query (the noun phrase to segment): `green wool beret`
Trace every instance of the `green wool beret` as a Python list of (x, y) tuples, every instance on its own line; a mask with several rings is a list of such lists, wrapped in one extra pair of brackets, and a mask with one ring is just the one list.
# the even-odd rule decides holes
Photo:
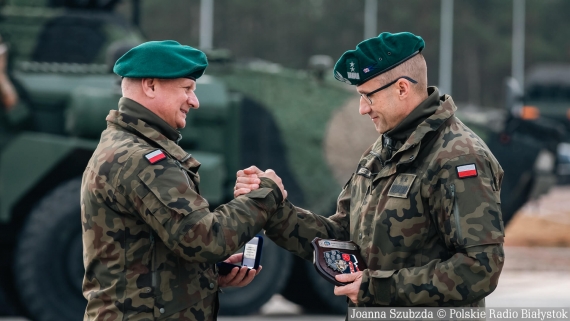
[(408, 32), (394, 33), (383, 32), (377, 37), (365, 40), (358, 44), (355, 50), (346, 51), (339, 59), (335, 65), (334, 70), (334, 77), (338, 80), (353, 85), (360, 85), (374, 77), (391, 69), (397, 66), (421, 52), (425, 45), (424, 40), (420, 37)]
[(134, 47), (118, 59), (115, 64), (113, 70), (119, 76), (131, 78), (160, 78), (165, 79), (186, 78), (190, 78), (195, 80), (202, 76), (208, 64), (206, 56), (203, 52), (197, 49), (184, 45), (172, 40), (167, 40), (163, 41), (150, 41)]

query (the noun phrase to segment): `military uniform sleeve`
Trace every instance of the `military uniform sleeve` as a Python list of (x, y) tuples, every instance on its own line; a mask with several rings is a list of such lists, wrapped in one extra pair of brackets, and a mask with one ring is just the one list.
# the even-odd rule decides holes
[(425, 178), (425, 189), (422, 193), (428, 202), (432, 218), (440, 238), (448, 248), (448, 258), (433, 260), (422, 266), (388, 271), (364, 271), (358, 299), (361, 304), (408, 306), (422, 305), (427, 306), (465, 306), (474, 304), (496, 289), (504, 261), (503, 243), (504, 229), (501, 215), (499, 191), (503, 173), (497, 162), (483, 155), (466, 155), (447, 161), (432, 178)]
[(239, 197), (210, 212), (208, 202), (194, 190), (193, 185), (188, 177), (171, 158), (152, 165), (132, 165), (143, 169), (137, 173), (126, 172), (121, 175), (131, 177), (123, 180), (124, 184), (118, 186), (126, 192), (115, 195), (129, 195), (129, 198), (119, 203), (131, 203), (135, 211), (173, 253), (188, 261), (214, 263), (224, 259), (236, 251), (259, 232), (265, 224), (270, 214), (274, 212), (282, 201), (282, 195), (277, 185), (269, 178), (262, 178), (259, 189), (244, 196)]
[(339, 196), (337, 203), (337, 209), (335, 214), (327, 218), (295, 206), (287, 200), (283, 204), (270, 218), (265, 227), (267, 236), (280, 246), (285, 249), (307, 260), (312, 260), (313, 254), (313, 249), (310, 242), (316, 237), (343, 240), (349, 240), (349, 228), (350, 194), (349, 181)]

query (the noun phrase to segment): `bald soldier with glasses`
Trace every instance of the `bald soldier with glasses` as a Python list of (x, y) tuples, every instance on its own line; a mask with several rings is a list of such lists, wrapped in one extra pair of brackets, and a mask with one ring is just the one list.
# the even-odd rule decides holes
[[(360, 95), (359, 114), (370, 117), (379, 135), (377, 141), (364, 152), (353, 173), (338, 197), (336, 213), (328, 218), (297, 207), (287, 199), (265, 225), (266, 234), (280, 246), (308, 260), (313, 260), (312, 240), (316, 237), (356, 242), (367, 267), (363, 270), (336, 276), (337, 281), (349, 284), (334, 288), (335, 295), (347, 295), (350, 307), (393, 306), (450, 306), (483, 307), (485, 297), (495, 289), (504, 263), (503, 241), (504, 233), (499, 196), (503, 170), (484, 142), (455, 116), (456, 107), (450, 95), (440, 93), (437, 88), (427, 86), (427, 65), (421, 53), (425, 45), (423, 38), (407, 32), (393, 34), (385, 32), (374, 38), (365, 40), (341, 56), (334, 68), (334, 76), (338, 80), (354, 86)], [(237, 173), (235, 195), (246, 194), (258, 188), (261, 171), (253, 166)]]

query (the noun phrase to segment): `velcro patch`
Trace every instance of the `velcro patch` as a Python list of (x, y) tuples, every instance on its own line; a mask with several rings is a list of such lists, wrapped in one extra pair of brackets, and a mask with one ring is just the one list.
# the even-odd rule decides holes
[(388, 193), (388, 196), (400, 198), (407, 198), (411, 187), (417, 175), (411, 174), (399, 174), (396, 178), (392, 184), (390, 189)]
[(371, 178), (372, 174), (371, 173), (367, 168), (363, 167), (362, 167), (358, 169), (357, 174), (357, 175), (361, 175), (367, 178)]
[(476, 167), (474, 163), (470, 164), (468, 164), (457, 166), (456, 169), (458, 176), (458, 178), (465, 179), (463, 178), (477, 177), (478, 173)]
[(149, 162), (150, 164), (154, 164), (166, 158), (166, 156), (162, 150), (159, 149), (145, 155), (145, 157)]

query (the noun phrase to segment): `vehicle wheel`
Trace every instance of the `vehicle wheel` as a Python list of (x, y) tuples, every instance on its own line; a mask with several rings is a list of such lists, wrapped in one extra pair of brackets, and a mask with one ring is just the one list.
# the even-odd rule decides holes
[(293, 255), (278, 246), (268, 238), (264, 236), (264, 243), (262, 253), (261, 264), (263, 268), (260, 274), (256, 276), (252, 283), (242, 288), (224, 288), (222, 293), (219, 295), (220, 303), (220, 314), (229, 315), (243, 315), (252, 313), (257, 311), (275, 294), (280, 293), (287, 283), (291, 271)]
[(82, 294), (81, 287), (84, 274), (82, 259), (82, 249), (80, 207), (80, 192), (81, 178), (76, 178), (60, 185), (42, 199), (30, 214), (20, 235), (15, 254), (14, 274), (20, 297), (23, 304), (33, 319), (39, 321), (68, 321), (81, 320), (87, 303)]
[(318, 274), (312, 262), (301, 259), (300, 257), (294, 256), (293, 271), (291, 275), (291, 282), (288, 283), (282, 294), (286, 299), (302, 306), (306, 313), (315, 314), (347, 314), (347, 306), (346, 296), (338, 296), (334, 295), (334, 286)]

